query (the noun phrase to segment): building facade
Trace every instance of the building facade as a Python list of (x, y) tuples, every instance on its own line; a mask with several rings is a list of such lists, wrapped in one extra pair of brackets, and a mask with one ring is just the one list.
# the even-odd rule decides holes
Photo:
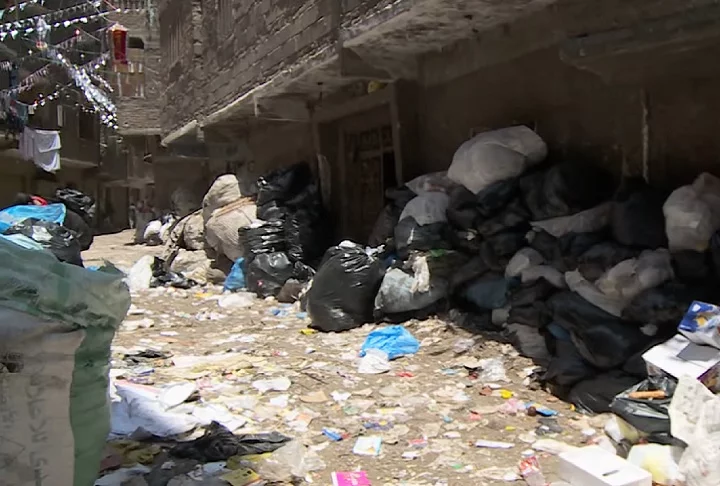
[(384, 202), (384, 190), (420, 174), (447, 169), (458, 146), (477, 132), (517, 124), (532, 126), (548, 143), (551, 157), (583, 159), (609, 168), (617, 175), (640, 174), (656, 185), (669, 187), (692, 180), (701, 170), (712, 170), (720, 150), (714, 114), (720, 99), (713, 88), (719, 76), (716, 60), (720, 7), (712, 0), (654, 2), (648, 0), (603, 2), (602, 7), (588, 0), (343, 0), (160, 0), (158, 6), (165, 86), (161, 121), (163, 146), (186, 159), (183, 163), (209, 179), (218, 170), (234, 170), (245, 182), (275, 168), (302, 160), (310, 162), (322, 183), (328, 205), (344, 237), (364, 238)]

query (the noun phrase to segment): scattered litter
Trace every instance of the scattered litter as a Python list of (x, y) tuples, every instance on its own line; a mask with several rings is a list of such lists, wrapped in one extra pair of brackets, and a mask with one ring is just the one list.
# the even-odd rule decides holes
[(515, 445), (511, 443), (495, 441), (483, 440), (477, 440), (475, 443), (475, 447), (481, 448), (500, 449), (512, 449)]
[(332, 472), (331, 477), (333, 486), (371, 486), (371, 483), (365, 471), (355, 471), (353, 472)]
[(286, 391), (290, 388), (291, 384), (291, 380), (285, 377), (279, 378), (254, 381), (252, 384), (253, 387), (262, 393), (265, 393), (269, 391)]
[(380, 374), (390, 372), (391, 367), (387, 353), (377, 349), (368, 349), (363, 357), (359, 360), (358, 371), (361, 374)]
[(421, 346), (418, 340), (403, 326), (395, 325), (397, 326), (388, 326), (371, 332), (366, 339), (361, 351), (361, 356), (364, 356), (370, 349), (383, 351), (387, 356), (390, 361), (402, 356), (416, 354)]

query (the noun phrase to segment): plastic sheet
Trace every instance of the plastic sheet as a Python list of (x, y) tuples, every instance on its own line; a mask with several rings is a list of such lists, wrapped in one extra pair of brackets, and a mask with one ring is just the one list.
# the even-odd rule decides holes
[(18, 205), (7, 208), (0, 211), (0, 233), (4, 233), (8, 228), (17, 223), (24, 221), (25, 219), (32, 218), (43, 221), (53, 222), (57, 224), (62, 224), (66, 216), (66, 207), (62, 204), (51, 204), (46, 206), (22, 205)]

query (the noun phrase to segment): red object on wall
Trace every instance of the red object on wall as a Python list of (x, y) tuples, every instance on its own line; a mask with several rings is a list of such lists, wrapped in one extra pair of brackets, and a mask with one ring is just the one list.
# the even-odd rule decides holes
[(127, 64), (127, 29), (119, 25), (115, 25), (110, 30), (111, 43), (113, 51), (113, 59), (115, 63)]

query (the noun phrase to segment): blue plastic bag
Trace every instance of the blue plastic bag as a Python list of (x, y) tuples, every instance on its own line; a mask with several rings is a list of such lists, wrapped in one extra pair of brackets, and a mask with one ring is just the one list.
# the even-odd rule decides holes
[(393, 325), (371, 332), (367, 337), (361, 349), (361, 356), (364, 356), (368, 349), (377, 349), (385, 352), (390, 360), (406, 355), (416, 354), (419, 349), (420, 343), (404, 326), (398, 325)]
[(224, 285), (224, 291), (235, 291), (246, 288), (246, 280), (243, 268), (245, 259), (242, 257), (236, 260), (232, 267), (230, 272), (226, 278)]
[(679, 325), (678, 330), (687, 338), (694, 343), (702, 345), (708, 345), (720, 349), (720, 307), (710, 304), (697, 301), (693, 301)]
[(4, 233), (8, 228), (15, 224), (23, 221), (29, 218), (34, 218), (43, 221), (47, 221), (59, 224), (63, 224), (66, 216), (66, 208), (64, 204), (51, 204), (46, 206), (24, 205), (16, 205), (0, 211), (0, 233)]

